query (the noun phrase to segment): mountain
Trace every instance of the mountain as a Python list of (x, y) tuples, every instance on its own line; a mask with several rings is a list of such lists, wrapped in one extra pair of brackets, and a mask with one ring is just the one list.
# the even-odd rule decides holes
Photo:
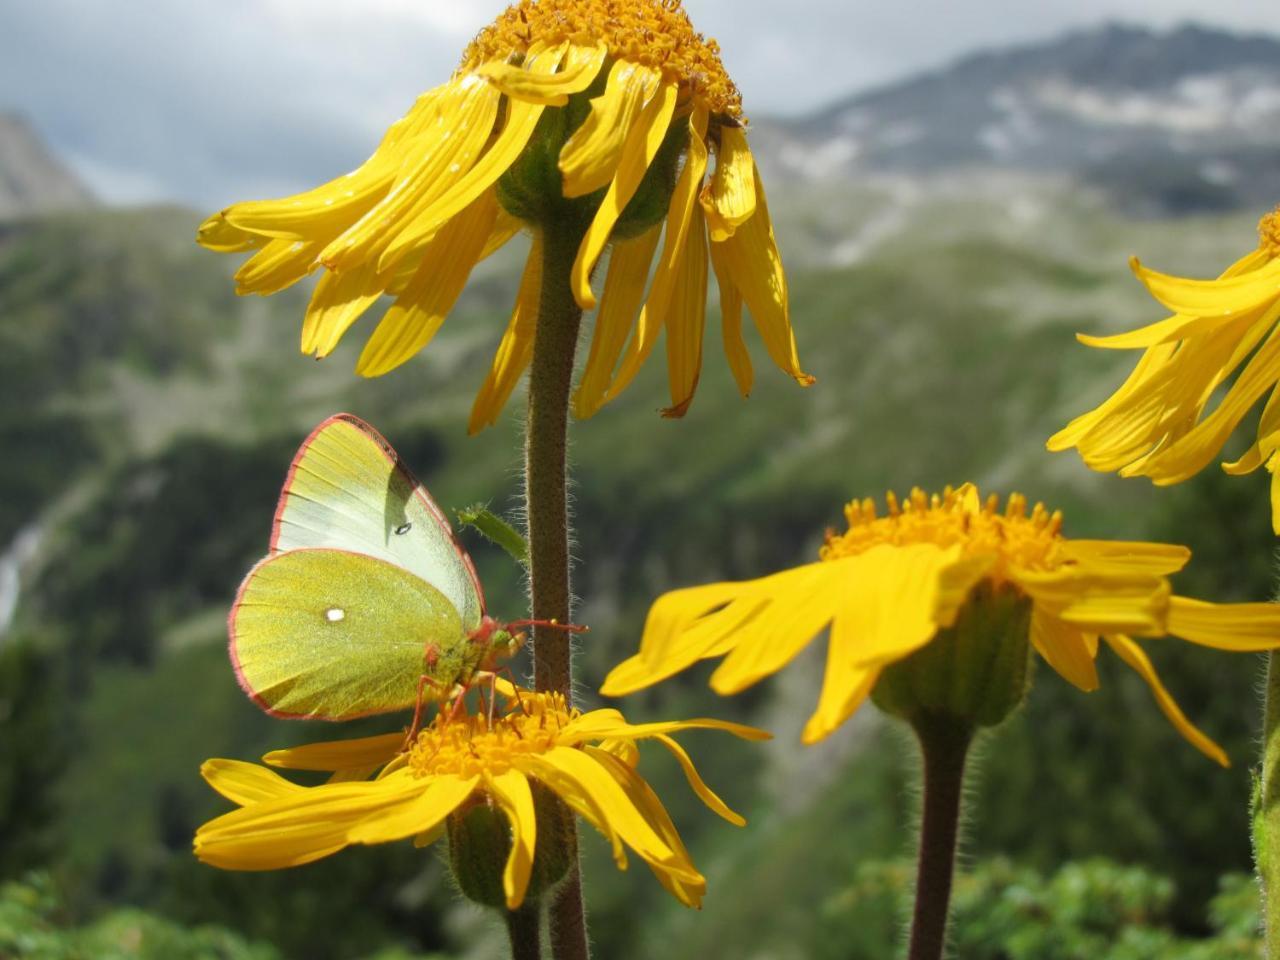
[(1130, 26), (1110, 25), (1034, 45), (977, 53), (936, 71), (847, 99), (803, 118), (762, 122), (753, 133), (753, 147), (762, 153), (765, 172), (799, 181), (839, 180), (885, 172), (930, 175), (976, 168), (1058, 175), (1101, 188), (1131, 212), (1147, 214), (1269, 206), (1280, 196), (1280, 40), (1267, 36), (1244, 36), (1192, 25), (1161, 33)]
[(91, 206), (95, 202), (90, 192), (47, 148), (28, 122), (17, 114), (0, 113), (0, 221)]

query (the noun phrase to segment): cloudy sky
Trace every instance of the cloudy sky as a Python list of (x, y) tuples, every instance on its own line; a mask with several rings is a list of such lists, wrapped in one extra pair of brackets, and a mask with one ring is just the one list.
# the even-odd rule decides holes
[[(237, 199), (291, 192), (351, 168), (371, 149), (382, 129), (405, 109), (417, 93), (446, 79), (467, 39), (506, 5), (503, 0), (86, 0), (11, 0), (0, 4), (0, 110), (19, 110), (102, 198), (116, 202), (175, 200), (207, 208)], [(1273, 31), (1275, 0), (1218, 0), (1212, 10), (1200, 0), (938, 0), (685, 0), (697, 28), (721, 40), (728, 68), (738, 82), (751, 114), (805, 112), (835, 99), (954, 59), (979, 48), (1040, 39), (1114, 20), (1165, 28), (1187, 20), (1244, 31)]]

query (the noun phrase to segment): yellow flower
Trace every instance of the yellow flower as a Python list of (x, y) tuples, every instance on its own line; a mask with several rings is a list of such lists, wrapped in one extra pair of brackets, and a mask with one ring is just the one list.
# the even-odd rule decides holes
[(1227, 763), (1222, 750), (1190, 724), (1161, 684), (1148, 657), (1132, 636), (1157, 637), (1172, 634), (1197, 644), (1235, 652), (1280, 648), (1280, 604), (1215, 605), (1172, 595), (1168, 578), (1190, 559), (1186, 547), (1155, 543), (1070, 540), (1060, 534), (1061, 516), (1038, 504), (1028, 515), (1026, 499), (1015, 493), (1002, 513), (995, 494), (983, 502), (972, 484), (930, 497), (916, 489), (903, 505), (890, 493), (887, 516), (878, 517), (872, 500), (854, 501), (847, 506), (848, 532), (828, 535), (820, 561), (752, 581), (712, 584), (670, 592), (654, 603), (645, 626), (640, 652), (611, 672), (600, 692), (614, 697), (653, 684), (704, 658), (727, 657), (710, 679), (719, 694), (732, 694), (783, 668), (818, 632), (831, 625), (826, 672), (817, 708), (804, 730), (805, 743), (825, 738), (864, 702), (885, 670), (926, 647), (975, 605), (994, 595), (1029, 604), (1029, 639), (1037, 652), (1059, 675), (1086, 692), (1099, 686), (1095, 663), (1100, 638), (1150, 685), (1161, 709), (1185, 738), (1216, 761)]
[[(1235, 263), (1215, 281), (1192, 280), (1156, 273), (1133, 261), (1132, 268), (1154, 297), (1175, 315), (1132, 332), (1109, 337), (1079, 336), (1086, 345), (1110, 349), (1144, 349), (1141, 358), (1125, 383), (1095, 410), (1078, 417), (1048, 441), (1049, 449), (1056, 451), (1076, 447), (1087, 465), (1096, 470), (1150, 478), (1160, 486), (1186, 480), (1210, 463), (1246, 414), (1271, 390), (1257, 429), (1256, 441), (1239, 460), (1222, 465), (1229, 474), (1243, 475), (1264, 466), (1272, 473), (1273, 526), (1280, 535), (1280, 396), (1273, 388), (1280, 380), (1280, 235), (1279, 207), (1261, 220), (1259, 247)], [(1209, 403), (1234, 374), (1234, 379), (1210, 413)]]
[[(669, 734), (693, 728), (720, 729), (746, 739), (768, 739), (768, 734), (750, 727), (709, 719), (630, 725), (617, 710), (569, 711), (562, 696), (504, 688), (510, 708), (490, 722), (487, 715), (437, 718), (402, 752), (403, 733), (271, 752), (263, 760), (274, 767), (335, 772), (334, 781), (315, 787), (300, 786), (257, 764), (217, 759), (206, 762), (201, 771), (213, 788), (242, 808), (203, 824), (196, 833), (194, 851), (203, 862), (229, 870), (268, 870), (306, 864), (352, 845), (379, 843), (414, 837), (421, 846), (439, 838), (447, 818), (482, 803), (501, 810), (510, 823), (511, 847), (502, 880), (507, 906), (513, 910), (523, 901), (530, 878), (537, 838), (531, 780), (551, 790), (606, 837), (618, 867), (625, 870), (627, 846), (645, 861), (666, 889), (688, 906), (698, 906), (706, 887), (660, 800), (636, 770), (638, 739), (656, 739), (676, 757), (694, 791), (712, 811), (737, 826), (745, 823), (702, 781), (687, 753)], [(376, 780), (363, 779), (381, 767)]]
[(813, 382), (800, 368), (789, 317), (786, 282), (760, 179), (745, 139), (739, 94), (724, 70), (717, 45), (694, 31), (678, 0), (520, 0), (475, 38), (450, 82), (423, 95), (360, 168), (312, 191), (278, 200), (234, 204), (200, 226), (199, 242), (219, 252), (256, 251), (236, 275), (238, 293), (272, 294), (323, 267), (303, 324), (302, 351), (322, 358), (332, 352), (347, 329), (385, 293), (396, 297), (363, 349), (356, 371), (380, 376), (408, 360), (432, 340), (476, 265), (528, 225), (535, 235), (513, 315), (472, 412), (472, 432), (494, 422), (530, 360), (542, 285), (544, 222), (580, 222), (583, 235), (572, 266), (571, 293), (584, 310), (597, 305), (590, 279), (607, 247), (612, 246), (589, 356), (574, 398), (575, 415), (587, 418), (627, 386), (665, 329), (672, 404), (664, 414), (682, 416), (691, 401), (700, 374), (709, 262), (720, 284), (724, 351), (742, 394), (750, 392), (753, 374), (741, 331), (743, 305), (750, 310), (772, 361), (802, 384)]

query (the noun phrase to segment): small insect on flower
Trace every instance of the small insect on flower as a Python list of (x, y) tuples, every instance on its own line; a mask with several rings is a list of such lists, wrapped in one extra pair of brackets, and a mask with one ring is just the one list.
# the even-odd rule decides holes
[(1280, 390), (1280, 247), (1280, 211), (1280, 207), (1260, 220), (1258, 246), (1214, 280), (1187, 279), (1158, 273), (1133, 260), (1132, 269), (1154, 298), (1174, 315), (1131, 332), (1106, 337), (1079, 335), (1081, 342), (1097, 348), (1144, 351), (1127, 380), (1097, 408), (1078, 417), (1048, 441), (1050, 451), (1076, 448), (1089, 468), (1129, 476), (1144, 476), (1161, 486), (1182, 482), (1208, 466), (1248, 413), (1270, 392), (1256, 428), (1255, 441), (1238, 460), (1222, 464), (1227, 474), (1244, 475), (1264, 466), (1272, 475), (1271, 493), (1273, 528), (1280, 535)]
[[(341, 720), (422, 706), (425, 696), (442, 703), (464, 691), (474, 679), (517, 651), (525, 638), (517, 630), (531, 620), (501, 624), (489, 615), (474, 567), (441, 511), (391, 447), (370, 425), (346, 413), (326, 419), (303, 443), (288, 472), (275, 517), (268, 554), (245, 577), (228, 618), (231, 659), (241, 686), (258, 705), (277, 717)], [(575, 631), (585, 628), (568, 625), (540, 624)]]
[[(709, 272), (720, 286), (723, 350), (741, 394), (750, 393), (754, 373), (742, 331), (743, 307), (749, 311), (772, 362), (802, 386), (813, 382), (800, 366), (790, 318), (786, 280), (759, 174), (747, 143), (740, 96), (722, 63), (718, 45), (695, 31), (678, 0), (519, 0), (474, 38), (449, 82), (422, 95), (360, 168), (310, 191), (283, 199), (235, 203), (202, 223), (197, 241), (216, 252), (254, 252), (236, 274), (237, 293), (270, 295), (322, 270), (303, 323), (301, 351), (319, 358), (330, 354), (350, 327), (385, 294), (395, 298), (368, 340), (356, 366), (360, 375), (380, 376), (403, 364), (431, 343), (477, 264), (527, 228), (534, 238), (513, 314), (472, 410), (471, 432), (493, 424), (530, 362), (544, 282), (586, 311), (599, 306), (589, 356), (572, 402), (575, 415), (588, 418), (626, 389), (665, 331), (671, 402), (663, 414), (681, 417), (692, 401), (701, 371)], [(593, 291), (593, 276), (609, 250), (607, 274)]]
[(568, 864), (549, 869), (544, 861), (559, 849), (554, 836), (544, 841), (539, 828), (546, 825), (535, 784), (556, 795), (607, 838), (619, 869), (627, 867), (627, 847), (644, 860), (664, 887), (684, 905), (698, 907), (707, 886), (657, 795), (637, 770), (639, 740), (654, 739), (673, 754), (694, 791), (709, 809), (737, 826), (746, 823), (703, 782), (686, 752), (670, 735), (688, 729), (718, 729), (748, 740), (768, 739), (767, 732), (710, 718), (633, 725), (612, 708), (583, 713), (568, 707), (560, 694), (523, 691), (500, 679), (495, 687), (508, 706), (492, 718), (483, 712), (454, 716), (440, 713), (404, 747), (401, 734), (306, 746), (269, 753), (264, 762), (274, 767), (335, 773), (335, 782), (305, 788), (259, 765), (229, 760), (209, 760), (201, 770), (210, 785), (241, 808), (200, 826), (195, 838), (195, 855), (213, 866), (233, 870), (271, 870), (306, 864), (352, 845), (388, 842), (412, 837), (420, 847), (448, 833), (454, 871), (464, 892), (481, 903), (515, 909), (528, 897), (542, 895)]
[(1101, 640), (1150, 685), (1160, 709), (1185, 738), (1209, 757), (1226, 765), (1224, 751), (1188, 721), (1158, 678), (1137, 637), (1175, 636), (1199, 645), (1238, 653), (1280, 648), (1280, 605), (1268, 603), (1214, 604), (1173, 595), (1168, 577), (1186, 565), (1191, 551), (1174, 544), (1069, 539), (1061, 533), (1062, 516), (1013, 494), (1002, 511), (996, 494), (983, 500), (972, 484), (930, 497), (917, 489), (902, 503), (890, 493), (883, 516), (869, 498), (846, 506), (847, 532), (829, 534), (818, 561), (751, 581), (713, 584), (673, 591), (658, 599), (650, 611), (638, 653), (611, 672), (600, 692), (615, 697), (651, 685), (705, 658), (725, 657), (710, 682), (720, 694), (733, 694), (784, 668), (817, 634), (830, 626), (827, 665), (817, 708), (803, 731), (808, 744), (826, 738), (870, 697), (886, 711), (907, 718), (920, 711), (946, 716), (973, 728), (999, 723), (1019, 705), (1027, 692), (1030, 652), (1034, 650), (1062, 677), (1085, 692), (1098, 688), (1096, 660)]

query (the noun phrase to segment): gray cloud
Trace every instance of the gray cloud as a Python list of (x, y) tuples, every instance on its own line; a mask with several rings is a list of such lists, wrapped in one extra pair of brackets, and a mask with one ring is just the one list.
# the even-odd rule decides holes
[[(467, 38), (505, 6), (503, 0), (471, 0), (465, 5), (429, 0), (208, 0), (186, 3), (152, 0), (107, 4), (87, 0), (6, 3), (0, 11), (0, 109), (19, 109), (105, 198), (120, 201), (171, 199), (210, 208), (243, 197), (278, 195), (330, 177), (360, 162), (384, 127), (422, 91), (448, 77)], [(1209, 16), (1199, 0), (995, 0), (850, 3), (846, 0), (685, 0), (698, 29), (718, 37), (752, 114), (806, 112), (853, 91), (933, 67), (979, 47), (1040, 38), (1113, 19), (1165, 28), (1188, 18), (1246, 31), (1271, 28), (1274, 0), (1222, 0)]]

